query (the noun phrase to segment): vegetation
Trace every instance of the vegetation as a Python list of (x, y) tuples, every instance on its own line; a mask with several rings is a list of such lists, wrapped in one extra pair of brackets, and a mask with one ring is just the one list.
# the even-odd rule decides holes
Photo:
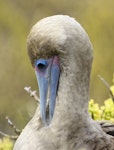
[(13, 143), (14, 145), (13, 141), (12, 141), (8, 138), (2, 138), (4, 139), (0, 139), (0, 150), (12, 150), (13, 148)]
[(114, 122), (114, 103), (112, 99), (110, 98), (104, 101), (104, 105), (103, 106), (99, 106), (99, 104), (94, 102), (96, 101), (92, 100), (94, 99), (90, 100), (89, 106), (89, 110), (90, 114), (94, 120), (110, 120)]
[[(101, 106), (92, 99), (90, 100), (89, 105), (89, 112), (91, 116), (94, 120), (108, 120), (114, 123), (114, 100), (113, 102), (114, 96), (114, 74), (113, 77), (113, 85), (111, 86), (110, 87), (109, 91), (111, 91), (111, 95), (112, 97), (107, 99), (104, 101), (104, 105), (102, 106)], [(0, 150), (12, 150), (14, 143), (15, 142), (10, 139), (5, 137), (4, 138), (0, 140)], [(38, 101), (38, 98), (35, 91), (32, 91), (30, 87), (27, 88), (26, 86), (25, 90), (32, 96), (33, 96), (36, 101)], [(11, 126), (14, 126), (14, 130), (15, 128), (15, 127), (11, 121), (9, 120)], [(19, 132), (18, 130), (17, 134)]]
[(104, 101), (104, 105), (102, 106), (101, 106), (92, 99), (90, 100), (89, 105), (89, 110), (90, 114), (94, 120), (109, 120), (113, 122), (114, 122), (114, 74), (113, 77), (113, 85), (109, 87), (109, 90), (111, 94), (111, 98), (109, 98)]
[[(105, 118), (103, 112), (107, 112), (106, 108), (108, 104), (105, 104), (104, 101), (107, 97), (108, 93), (101, 81), (97, 77), (98, 74), (100, 74), (111, 84), (111, 74), (113, 74), (114, 68), (114, 49), (113, 51), (114, 35), (114, 0), (98, 0), (94, 1), (90, 0), (69, 0), (71, 1), (63, 0), (58, 0), (54, 1), (50, 0), (1, 0), (0, 3), (0, 129), (6, 133), (12, 134), (11, 129), (4, 118), (8, 115), (21, 130), (30, 119), (34, 112), (36, 105), (36, 103), (24, 92), (23, 87), (31, 85), (32, 89), (37, 89), (37, 87), (35, 75), (28, 58), (26, 48), (26, 39), (29, 32), (32, 26), (39, 20), (47, 16), (58, 14), (66, 14), (71, 16), (75, 18), (80, 22), (87, 32), (93, 45), (94, 51), (94, 63), (93, 63), (91, 79), (90, 96), (96, 100), (94, 101), (90, 101), (90, 112), (95, 119), (101, 118)], [(100, 115), (93, 115), (96, 111), (97, 108)], [(105, 107), (101, 109), (101, 104)], [(112, 103), (110, 99), (108, 103)]]

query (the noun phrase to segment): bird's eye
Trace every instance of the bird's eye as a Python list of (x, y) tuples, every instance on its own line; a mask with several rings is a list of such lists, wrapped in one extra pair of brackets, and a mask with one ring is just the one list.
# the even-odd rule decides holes
[(40, 63), (36, 66), (40, 69), (44, 69), (46, 65), (41, 63)]
[(38, 61), (37, 59), (36, 65), (39, 70), (41, 70), (45, 69), (47, 65), (47, 61), (43, 59), (39, 59)]

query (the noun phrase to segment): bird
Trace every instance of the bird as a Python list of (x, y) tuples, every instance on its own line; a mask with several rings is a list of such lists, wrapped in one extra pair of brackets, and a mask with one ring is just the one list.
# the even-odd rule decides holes
[(27, 49), (30, 60), (35, 72), (38, 83), (40, 98), (40, 105), (37, 109), (33, 117), (25, 127), (16, 142), (15, 141), (14, 150), (114, 150), (114, 137), (103, 130), (100, 124), (92, 119), (88, 111), (89, 89), (90, 77), (93, 59), (93, 47), (90, 40), (88, 35), (82, 26), (73, 18), (69, 16), (65, 15), (54, 15), (42, 19), (35, 24), (32, 28), (27, 38)]

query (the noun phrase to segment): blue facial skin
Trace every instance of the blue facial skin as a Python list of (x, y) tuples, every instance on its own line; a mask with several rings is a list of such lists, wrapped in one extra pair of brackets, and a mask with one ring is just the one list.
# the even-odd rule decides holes
[(44, 124), (46, 125), (48, 124), (46, 120), (46, 106), (48, 90), (49, 90), (49, 117), (50, 121), (49, 121), (50, 123), (53, 117), (54, 111), (56, 100), (57, 91), (59, 78), (60, 73), (60, 69), (58, 56), (53, 56), (52, 58), (48, 59), (38, 59), (36, 62), (35, 67), (35, 71), (38, 83), (40, 96), (40, 107), (41, 117)]

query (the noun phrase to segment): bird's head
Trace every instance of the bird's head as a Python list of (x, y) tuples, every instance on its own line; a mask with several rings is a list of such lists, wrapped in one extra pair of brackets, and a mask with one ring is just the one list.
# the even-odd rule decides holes
[[(87, 35), (83, 29), (78, 22), (77, 22), (72, 18), (68, 16), (60, 15), (55, 15), (57, 16), (53, 16), (45, 18), (40, 21), (33, 26), (27, 39), (27, 46), (28, 52), (32, 66), (34, 67), (38, 83), (40, 96), (40, 109), (42, 121), (46, 124), (47, 124), (47, 116), (49, 116), (49, 123), (50, 123), (53, 117), (56, 103), (56, 97), (57, 95), (61, 77), (63, 72), (65, 72), (67, 77), (67, 71), (72, 72), (75, 74), (82, 71), (83, 72), (89, 68), (89, 72), (91, 67), (92, 53), (92, 49), (91, 44)], [(47, 103), (47, 99), (49, 99), (49, 113), (48, 115), (46, 109)]]

